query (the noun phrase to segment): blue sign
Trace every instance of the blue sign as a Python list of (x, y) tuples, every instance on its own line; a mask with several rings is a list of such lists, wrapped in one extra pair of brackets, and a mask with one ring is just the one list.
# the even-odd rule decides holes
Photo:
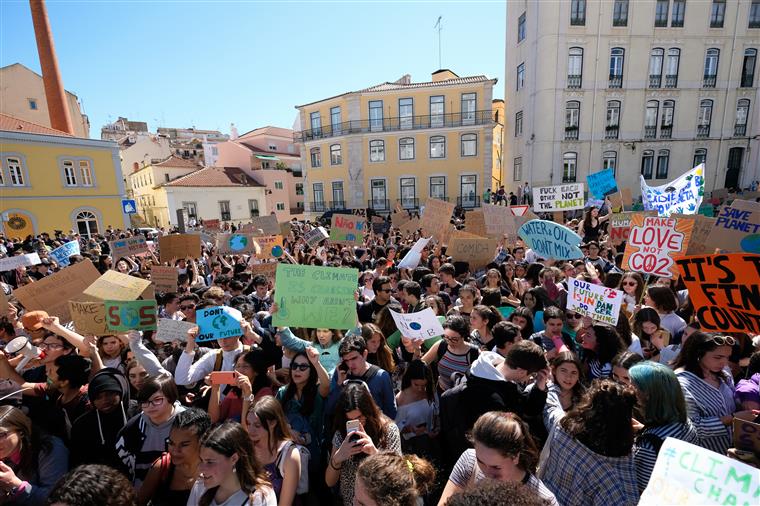
[(606, 169), (595, 173), (587, 175), (587, 180), (590, 193), (598, 199), (602, 199), (609, 194), (617, 192), (618, 189), (614, 174), (613, 169)]
[(195, 340), (199, 342), (209, 341), (231, 337), (235, 337), (243, 335), (242, 329), (240, 323), (242, 319), (242, 313), (236, 309), (226, 306), (217, 306), (197, 310), (196, 315), (199, 332)]
[(546, 259), (569, 260), (583, 258), (579, 245), (583, 239), (569, 228), (551, 221), (534, 219), (527, 222), (520, 227), (518, 234), (528, 246), (540, 257)]
[(62, 267), (66, 267), (70, 265), (69, 258), (72, 255), (80, 255), (80, 246), (78, 241), (71, 241), (50, 252), (50, 256)]
[(126, 214), (135, 214), (136, 212), (136, 204), (135, 200), (128, 199), (124, 199), (123, 201), (122, 199), (122, 205), (123, 213)]

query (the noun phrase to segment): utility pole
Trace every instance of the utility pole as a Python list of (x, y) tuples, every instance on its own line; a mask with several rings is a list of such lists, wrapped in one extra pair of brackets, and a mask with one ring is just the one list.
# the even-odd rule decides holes
[(437, 28), (438, 32), (438, 40), (439, 64), (438, 69), (442, 69), (442, 63), (441, 40), (442, 20), (442, 16), (439, 16), (437, 20), (436, 24), (433, 29)]

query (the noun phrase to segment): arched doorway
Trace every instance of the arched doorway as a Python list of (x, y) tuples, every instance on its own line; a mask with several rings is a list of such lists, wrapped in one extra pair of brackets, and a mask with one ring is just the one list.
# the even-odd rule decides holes
[(99, 233), (98, 221), (96, 215), (90, 211), (79, 211), (75, 217), (75, 223), (77, 232), (81, 235), (90, 238)]
[(744, 148), (740, 147), (734, 147), (729, 150), (726, 176), (724, 189), (739, 188), (739, 179), (743, 157)]

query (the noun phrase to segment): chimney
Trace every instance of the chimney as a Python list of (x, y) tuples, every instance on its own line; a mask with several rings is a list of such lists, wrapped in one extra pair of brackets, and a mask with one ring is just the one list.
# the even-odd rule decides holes
[(394, 82), (394, 84), (404, 85), (408, 85), (411, 84), (411, 76), (410, 74), (406, 74)]
[(452, 71), (448, 69), (440, 69), (432, 73), (432, 82), (439, 82), (458, 78), (459, 76)]
[(52, 128), (75, 135), (73, 126), (59, 69), (55, 52), (52, 34), (44, 0), (30, 0), (30, 6), (40, 61), (47, 104), (49, 112), (50, 122)]
[(230, 130), (230, 140), (237, 140), (238, 138), (238, 131), (234, 123), (231, 123)]

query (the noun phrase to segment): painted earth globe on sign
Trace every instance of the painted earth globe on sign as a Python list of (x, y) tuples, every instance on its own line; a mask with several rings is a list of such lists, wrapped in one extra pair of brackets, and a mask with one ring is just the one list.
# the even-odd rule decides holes
[(234, 251), (241, 251), (245, 249), (248, 244), (248, 240), (246, 236), (242, 235), (233, 235), (230, 239), (230, 249)]

